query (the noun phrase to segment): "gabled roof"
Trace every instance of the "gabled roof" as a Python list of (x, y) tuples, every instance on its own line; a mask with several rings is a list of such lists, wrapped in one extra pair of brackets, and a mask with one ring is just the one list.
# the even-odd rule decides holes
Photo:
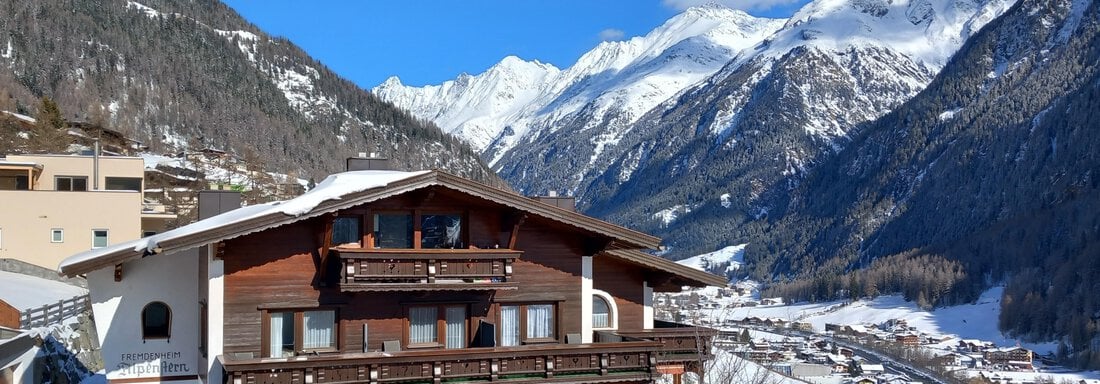
[(656, 256), (651, 255), (644, 252), (632, 249), (604, 250), (600, 255), (615, 258), (633, 264), (638, 265), (650, 270), (670, 274), (672, 287), (655, 287), (659, 291), (663, 288), (672, 291), (680, 291), (680, 286), (714, 286), (723, 287), (728, 284), (728, 280), (724, 277), (716, 275), (687, 266)]
[[(602, 221), (582, 214), (548, 205), (507, 190), (500, 189), (439, 171), (402, 172), (392, 171), (355, 171), (331, 175), (307, 193), (287, 201), (248, 206), (152, 236), (74, 255), (62, 261), (58, 269), (66, 276), (74, 276), (149, 255), (175, 252), (241, 236), (431, 186), (441, 186), (498, 203), (537, 216), (610, 238), (614, 246), (621, 248), (642, 248), (657, 249), (661, 240), (653, 236)], [(648, 264), (657, 265), (675, 264), (649, 260)], [(653, 259), (662, 259), (638, 252)]]

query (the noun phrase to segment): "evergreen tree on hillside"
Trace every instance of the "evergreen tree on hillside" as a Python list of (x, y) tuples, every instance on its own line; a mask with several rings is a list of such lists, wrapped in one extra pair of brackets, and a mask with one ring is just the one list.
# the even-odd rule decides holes
[(32, 130), (29, 134), (27, 151), (41, 153), (57, 153), (67, 149), (71, 141), (66, 133), (64, 132), (65, 122), (57, 105), (48, 96), (41, 99), (36, 118), (36, 122)]

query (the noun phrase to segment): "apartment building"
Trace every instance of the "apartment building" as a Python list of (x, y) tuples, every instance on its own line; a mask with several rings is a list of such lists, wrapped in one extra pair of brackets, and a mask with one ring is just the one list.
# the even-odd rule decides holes
[(168, 220), (174, 219), (175, 215), (143, 203), (144, 163), (140, 157), (61, 155), (10, 155), (0, 158), (0, 258), (16, 259), (55, 270), (64, 257), (84, 251), (136, 239), (146, 235), (163, 231)]

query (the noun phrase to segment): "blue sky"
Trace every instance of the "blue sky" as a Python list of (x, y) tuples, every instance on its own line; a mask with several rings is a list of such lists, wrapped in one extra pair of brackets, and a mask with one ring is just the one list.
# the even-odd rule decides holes
[[(603, 39), (618, 40), (643, 35), (687, 7), (707, 2), (707, 0), (468, 0), (329, 0), (309, 1), (287, 0), (223, 0), (232, 8), (268, 34), (286, 37), (334, 71), (364, 88), (373, 87), (392, 75), (398, 75), (406, 85), (438, 84), (463, 72), (474, 74), (482, 72), (505, 56), (515, 55), (526, 60), (537, 60), (566, 68)], [(720, 0), (726, 5), (744, 10), (756, 16), (787, 17), (809, 0)]]

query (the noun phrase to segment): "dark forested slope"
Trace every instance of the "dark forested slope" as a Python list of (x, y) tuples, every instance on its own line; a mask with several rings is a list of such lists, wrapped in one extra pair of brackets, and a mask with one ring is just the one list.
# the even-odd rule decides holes
[(215, 1), (121, 0), (13, 0), (0, 3), (0, 110), (18, 111), (31, 115), (43, 95), (56, 100), (66, 119), (105, 125), (144, 142), (155, 152), (166, 152), (184, 149), (216, 148), (238, 153), (253, 151), (270, 169), (316, 176), (343, 169), (343, 158), (358, 152), (375, 152), (392, 157), (399, 168), (441, 168), (486, 181), (494, 177), (466, 145), (344, 80), (285, 39), (267, 36), (226, 6)]
[(926, 306), (969, 300), (991, 284), (1006, 282), (1001, 327), (1009, 333), (1029, 339), (1064, 341), (1063, 355), (1080, 363), (1100, 368), (1100, 341), (1100, 151), (1100, 20), (1100, 6), (1088, 0), (1021, 0), (1015, 7), (971, 39), (926, 90), (891, 113), (865, 127), (847, 148), (820, 166), (790, 195), (771, 221), (760, 225), (746, 255), (760, 275), (788, 274), (812, 277), (774, 287), (773, 293), (805, 299), (899, 291)]

